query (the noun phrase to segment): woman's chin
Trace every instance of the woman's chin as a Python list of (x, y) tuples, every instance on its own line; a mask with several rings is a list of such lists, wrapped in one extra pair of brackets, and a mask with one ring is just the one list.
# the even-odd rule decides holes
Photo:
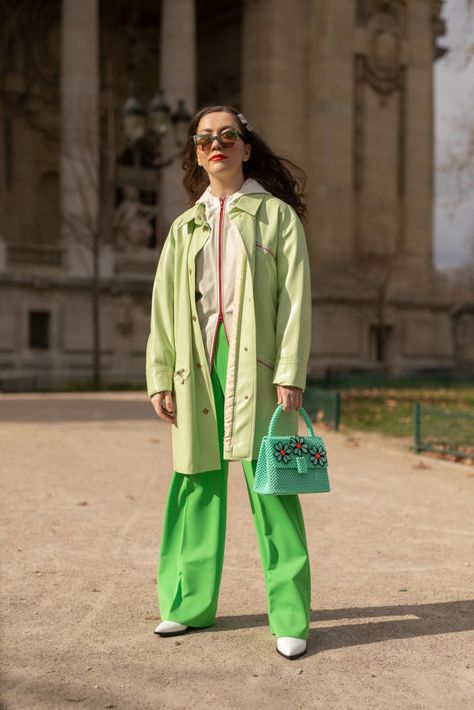
[(236, 179), (240, 174), (241, 170), (240, 166), (230, 165), (225, 165), (226, 160), (221, 163), (217, 161), (215, 165), (211, 163), (208, 170), (208, 175), (214, 177), (224, 177), (230, 180)]
[(208, 167), (210, 171), (218, 171), (220, 172), (224, 170), (228, 170), (229, 166), (225, 164), (228, 162), (225, 160), (216, 160), (214, 161), (210, 161), (209, 165)]

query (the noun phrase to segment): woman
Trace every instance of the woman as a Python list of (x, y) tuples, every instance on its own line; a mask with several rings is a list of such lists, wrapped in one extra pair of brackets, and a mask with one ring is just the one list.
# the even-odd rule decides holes
[(172, 425), (173, 471), (165, 509), (158, 568), (158, 594), (161, 622), (154, 631), (161, 636), (172, 636), (215, 623), (225, 543), (228, 461), (242, 461), (265, 576), (270, 630), (277, 638), (277, 651), (287, 658), (297, 658), (306, 652), (310, 612), (310, 570), (304, 523), (298, 496), (257, 495), (252, 488), (259, 448), (277, 404), (283, 403), (275, 434), (296, 434), (310, 351), (311, 329), (311, 302), (308, 254), (302, 221), (306, 210), (299, 184), (285, 165), (286, 160), (275, 155), (240, 112), (229, 106), (203, 107), (192, 119), (183, 151), (184, 184), (191, 206), (172, 223), (159, 260), (152, 295), (151, 330), (147, 346), (147, 388), (157, 415)]

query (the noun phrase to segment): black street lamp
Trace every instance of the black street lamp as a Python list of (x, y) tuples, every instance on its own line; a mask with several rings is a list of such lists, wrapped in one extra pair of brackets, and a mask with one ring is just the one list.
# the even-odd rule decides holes
[(147, 111), (135, 96), (128, 98), (122, 109), (123, 124), (128, 141), (133, 144), (151, 134), (152, 141), (155, 145), (153, 163), (155, 168), (159, 169), (168, 165), (179, 155), (179, 151), (161, 161), (160, 145), (163, 138), (172, 130), (174, 134), (174, 143), (180, 150), (186, 138), (187, 129), (191, 116), (186, 106), (184, 99), (178, 99), (176, 111), (172, 115), (170, 107), (166, 101), (163, 90), (159, 90), (150, 103)]
[(116, 217), (117, 229), (122, 231), (119, 241), (124, 244), (131, 243), (136, 237), (137, 228), (147, 219), (152, 227), (153, 234), (148, 243), (148, 248), (155, 248), (158, 241), (159, 229), (159, 201), (162, 170), (170, 165), (181, 155), (191, 117), (186, 107), (185, 99), (178, 99), (176, 110), (172, 113), (163, 91), (159, 90), (146, 108), (133, 93), (126, 101), (122, 109), (122, 118), (126, 144), (118, 157), (116, 204), (117, 213)]
[(157, 135), (162, 136), (168, 132), (170, 120), (170, 107), (167, 103), (164, 97), (164, 92), (160, 90), (153, 98), (150, 102), (148, 112), (152, 129)]
[(146, 131), (146, 112), (143, 106), (136, 97), (132, 96), (127, 99), (124, 105), (122, 111), (123, 122), (126, 136), (131, 143), (135, 143), (138, 140), (143, 137)]
[(176, 145), (181, 147), (185, 142), (187, 135), (187, 128), (192, 117), (187, 110), (184, 99), (178, 99), (178, 106), (171, 118), (175, 131)]

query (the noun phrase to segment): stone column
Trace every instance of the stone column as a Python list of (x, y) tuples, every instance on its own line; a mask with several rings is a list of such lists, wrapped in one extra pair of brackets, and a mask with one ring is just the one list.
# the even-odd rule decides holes
[(6, 244), (4, 239), (0, 236), (0, 273), (4, 272), (6, 269)]
[(315, 0), (312, 4), (311, 21), (309, 29), (312, 40), (308, 70), (309, 136), (308, 145), (311, 163), (308, 193), (311, 197), (311, 221), (310, 230), (313, 237), (313, 258), (315, 267), (336, 261), (348, 262), (352, 259), (353, 211), (352, 162), (353, 140), (353, 57), (355, 14), (355, 0)]
[(244, 3), (242, 61), (242, 111), (249, 121), (276, 152), (292, 160), (303, 168), (308, 170), (308, 137), (309, 133), (308, 118), (309, 110), (307, 96), (309, 39), (308, 22), (310, 11), (310, 1), (302, 0), (296, 3), (292, 0), (248, 0)]
[(434, 54), (432, 28), (432, 3), (427, 0), (417, 0), (407, 5), (410, 64), (407, 77), (406, 156), (406, 185), (407, 203), (406, 207), (405, 250), (410, 264), (417, 269), (427, 267), (431, 271), (432, 266), (433, 212), (433, 69)]
[[(193, 115), (196, 110), (196, 55), (195, 0), (162, 0), (161, 19), (161, 29), (160, 84), (173, 113), (176, 109), (178, 99), (184, 99), (189, 112)], [(171, 223), (187, 206), (187, 196), (182, 184), (182, 173), (181, 160), (177, 158), (172, 165), (164, 169), (161, 177), (160, 202), (160, 213), (161, 237), (164, 239)], [(174, 136), (172, 132), (164, 138), (162, 144), (164, 157), (177, 150), (174, 140)]]
[(62, 0), (61, 49), (61, 154), (60, 159), (62, 232), (63, 242), (67, 248), (67, 264), (70, 273), (90, 276), (92, 272), (92, 247), (98, 227), (99, 199), (99, 83), (98, 0)]

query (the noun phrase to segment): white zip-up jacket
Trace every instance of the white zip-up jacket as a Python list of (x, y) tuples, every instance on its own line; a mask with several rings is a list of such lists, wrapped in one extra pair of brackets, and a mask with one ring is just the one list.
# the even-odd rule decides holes
[(210, 227), (210, 235), (203, 247), (196, 255), (195, 282), (195, 290), (196, 308), (210, 372), (212, 371), (217, 331), (221, 321), (223, 322), (228, 343), (232, 331), (233, 303), (237, 257), (240, 248), (241, 238), (234, 223), (228, 218), (228, 211), (242, 195), (252, 193), (269, 193), (255, 178), (247, 178), (239, 190), (228, 196), (221, 197), (213, 196), (209, 185), (195, 204), (203, 202), (205, 206), (206, 220)]

